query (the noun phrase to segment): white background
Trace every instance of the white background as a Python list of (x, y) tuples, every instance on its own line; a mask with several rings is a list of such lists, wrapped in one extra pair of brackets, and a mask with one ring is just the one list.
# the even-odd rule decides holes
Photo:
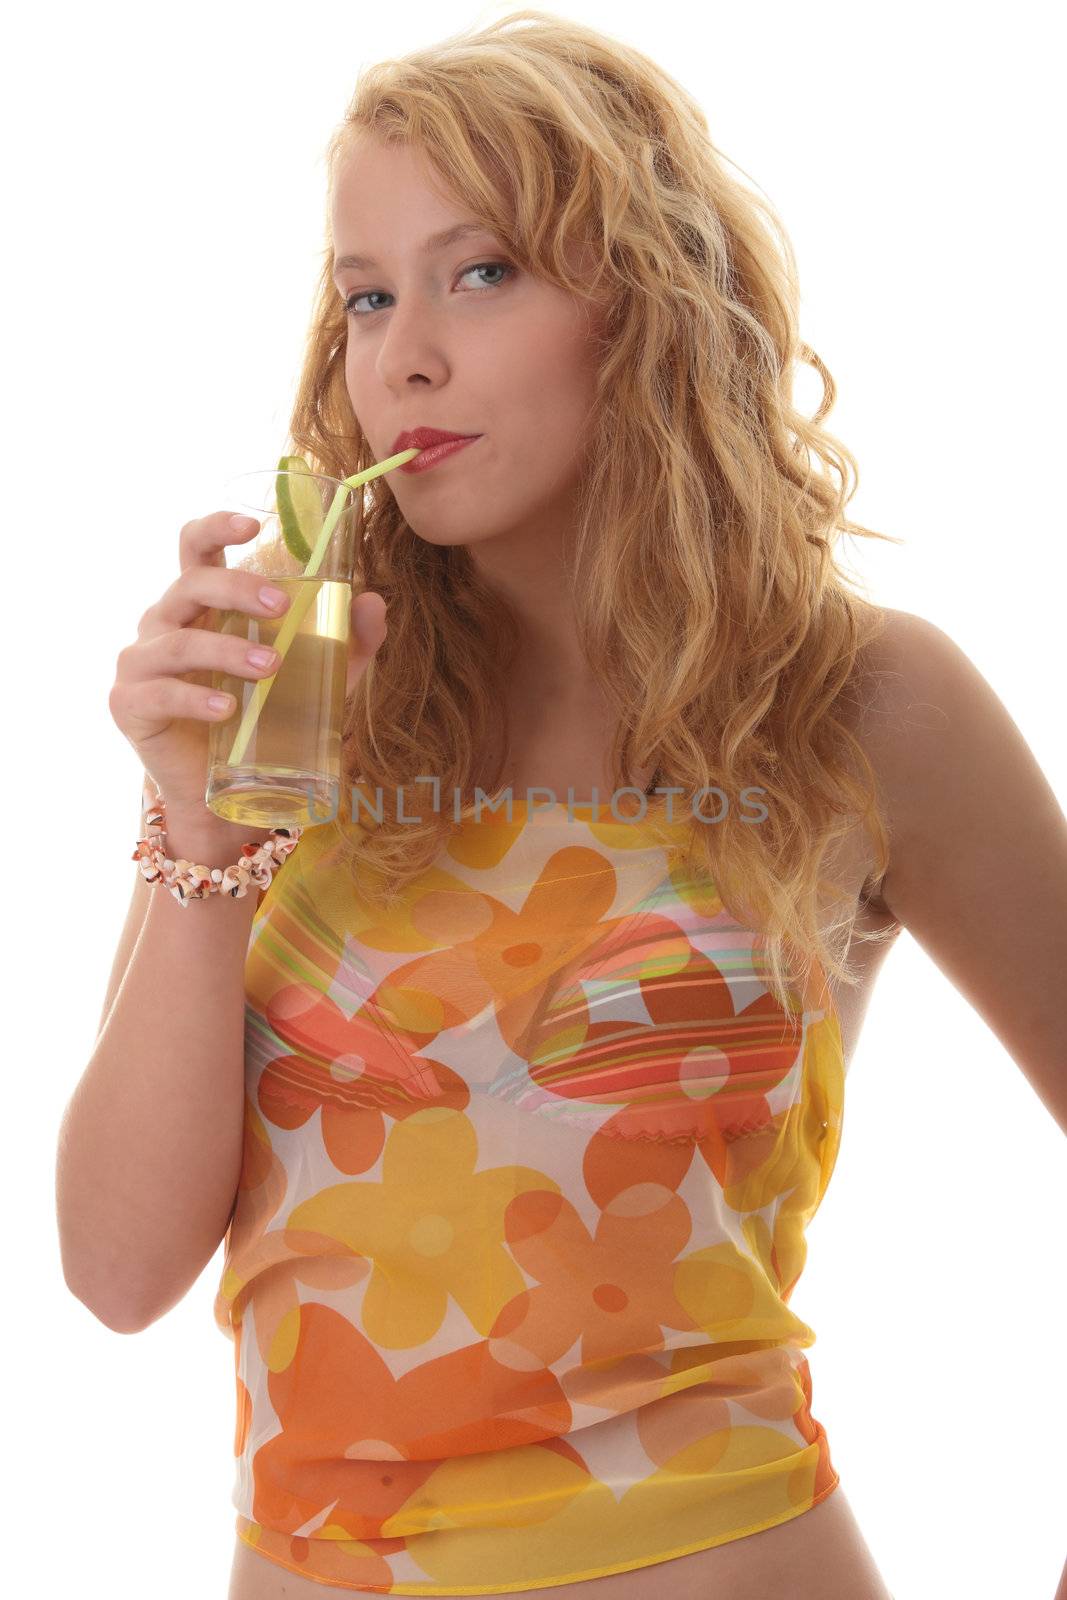
[[(63, 1110), (91, 1054), (108, 975), (137, 869), (130, 859), (140, 815), (140, 766), (107, 711), (116, 660), (144, 609), (174, 580), (181, 523), (222, 507), (216, 486), (231, 473), (272, 465), (282, 448), (323, 239), (326, 144), (363, 66), (507, 13), (509, 5), (185, 4), (20, 8), (16, 34), (8, 23), (3, 117), (8, 242), (3, 259), (8, 587), (4, 639), (9, 766), (4, 893), (8, 926), (6, 1456), (20, 1471), (6, 1498), (6, 1569), (24, 1567), (19, 1592), (224, 1597), (233, 1547), (234, 1353), (210, 1315), (223, 1253), (168, 1316), (136, 1337), (112, 1333), (64, 1288), (54, 1218), (54, 1142)], [(1064, 724), (1062, 125), (1051, 113), (1059, 86), (1049, 10), (1024, 2), (996, 12), (946, 4), (645, 5), (608, 2), (555, 7), (651, 54), (702, 102), (716, 143), (766, 191), (784, 219), (800, 260), (804, 332), (840, 386), (828, 425), (858, 456), (862, 481), (849, 513), (907, 541), (901, 548), (848, 540), (840, 549), (880, 603), (929, 617), (958, 642), (1004, 699), (1061, 800), (1067, 795)], [(895, 1599), (1051, 1600), (1067, 1545), (1064, 1230), (1067, 1154), (1062, 1135), (1002, 1046), (907, 933), (884, 967), (848, 1077), (844, 1144), (792, 1307), (814, 1327), (813, 1402), (850, 1501)], [(160, 995), (160, 1022), (180, 1026), (172, 999)]]

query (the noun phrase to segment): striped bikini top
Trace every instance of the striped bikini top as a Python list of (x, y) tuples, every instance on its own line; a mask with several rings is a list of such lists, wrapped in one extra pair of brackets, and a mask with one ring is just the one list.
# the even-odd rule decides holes
[(805, 1228), (821, 1202), (838, 1155), (845, 1072), (839, 1023), (822, 977), (787, 1010), (770, 993), (755, 936), (727, 914), (712, 883), (641, 823), (561, 803), (543, 811), (514, 802), (512, 814), (471, 819), (388, 910), (363, 895), (339, 849), (352, 821), (307, 829), (254, 915), (247, 957), (244, 1162), (213, 1313), (235, 1348), (237, 1534), (275, 1564), (340, 1587), (413, 1595), (503, 1592), (636, 1569), (746, 1535), (803, 1513), (838, 1485), (824, 1430), (810, 1412), (809, 1327), (788, 1306), (806, 1257)]

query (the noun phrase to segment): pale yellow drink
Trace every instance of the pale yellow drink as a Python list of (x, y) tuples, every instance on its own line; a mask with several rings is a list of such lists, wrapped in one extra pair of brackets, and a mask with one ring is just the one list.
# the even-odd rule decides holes
[(312, 473), (301, 457), (283, 457), (278, 471), (243, 474), (225, 486), (226, 504), (255, 517), (261, 526), (253, 541), (225, 547), (226, 564), (255, 572), (292, 597), (290, 606), (274, 619), (236, 611), (222, 613), (219, 630), (253, 644), (273, 645), (282, 657), (272, 677), (257, 680), (213, 671), (212, 688), (235, 696), (236, 708), (228, 718), (210, 725), (206, 805), (222, 818), (252, 827), (305, 828), (331, 820), (339, 814), (342, 780), (342, 740), (359, 489), (363, 484), (419, 454), (411, 447), (343, 481)]
[[(252, 645), (273, 645), (283, 657), (271, 678), (245, 678), (213, 671), (211, 687), (235, 697), (235, 710), (222, 722), (211, 723), (205, 802), (219, 817), (251, 827), (312, 827), (337, 815), (341, 798), (341, 739), (349, 634), (357, 493), (338, 479), (312, 473), (300, 457), (289, 456), (287, 470), (252, 472), (230, 480), (224, 503), (256, 518), (261, 526), (253, 540), (225, 547), (226, 565), (246, 568), (290, 596), (290, 606), (274, 619), (231, 610), (220, 614), (219, 633), (233, 634)], [(310, 552), (339, 493), (342, 507), (312, 577), (306, 576)]]
[[(351, 599), (351, 585), (335, 579), (274, 577), (270, 581), (290, 596), (291, 610), (308, 588), (315, 592), (300, 621), (249, 736), (241, 760), (232, 766), (227, 760), (246, 707), (254, 696), (255, 680), (213, 672), (212, 688), (235, 696), (236, 707), (231, 716), (210, 726), (207, 804), (222, 818), (254, 827), (306, 827), (337, 814), (342, 772), (341, 728), (343, 724)], [(272, 647), (289, 612), (276, 619), (256, 618), (227, 612), (219, 631)]]

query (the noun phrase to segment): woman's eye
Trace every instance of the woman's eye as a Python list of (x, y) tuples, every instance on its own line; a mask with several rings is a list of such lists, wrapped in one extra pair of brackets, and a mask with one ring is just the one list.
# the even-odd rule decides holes
[[(505, 281), (516, 273), (518, 269), (507, 263), (499, 261), (485, 261), (464, 269), (459, 275), (460, 279), (471, 273), (496, 268), (504, 275), (498, 282), (482, 285), (482, 291), (501, 287)], [(382, 308), (378, 306), (372, 307), (367, 311), (357, 311), (355, 307), (359, 301), (382, 293), (382, 291), (364, 291), (351, 293), (343, 302), (348, 315), (357, 319), (367, 316)]]

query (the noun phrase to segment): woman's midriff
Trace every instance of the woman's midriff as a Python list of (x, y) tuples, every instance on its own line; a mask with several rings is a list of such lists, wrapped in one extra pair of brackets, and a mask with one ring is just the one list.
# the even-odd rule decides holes
[[(794, 1600), (892, 1600), (840, 1485), (821, 1502), (786, 1522), (708, 1549), (638, 1569), (556, 1586), (508, 1591), (509, 1600), (660, 1600)], [(325, 1592), (344, 1592), (338, 1585), (315, 1582), (264, 1557), (238, 1538), (227, 1600), (323, 1600)]]

